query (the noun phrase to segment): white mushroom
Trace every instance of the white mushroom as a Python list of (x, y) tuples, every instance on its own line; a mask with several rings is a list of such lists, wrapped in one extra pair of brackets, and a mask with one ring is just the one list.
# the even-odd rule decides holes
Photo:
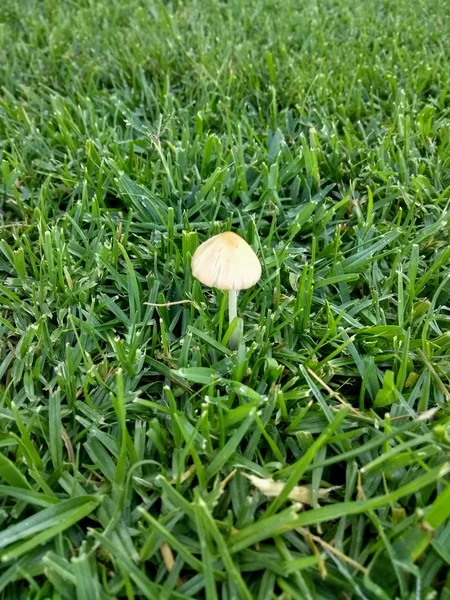
[[(204, 285), (229, 292), (229, 323), (237, 316), (237, 296), (239, 291), (251, 287), (257, 283), (261, 276), (261, 264), (256, 254), (246, 241), (233, 232), (224, 232), (211, 238), (199, 246), (193, 255), (191, 265), (193, 275)], [(233, 347), (237, 341), (234, 335), (229, 342)]]

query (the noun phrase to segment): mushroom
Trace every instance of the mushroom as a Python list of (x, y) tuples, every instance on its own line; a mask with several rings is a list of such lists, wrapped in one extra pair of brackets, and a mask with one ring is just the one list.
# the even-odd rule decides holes
[[(192, 273), (203, 285), (229, 291), (229, 323), (237, 316), (237, 297), (239, 290), (250, 288), (257, 283), (261, 276), (261, 264), (256, 254), (246, 241), (233, 232), (225, 232), (214, 236), (199, 246), (193, 255), (191, 265)], [(236, 344), (236, 337), (234, 333), (229, 343), (233, 348)]]

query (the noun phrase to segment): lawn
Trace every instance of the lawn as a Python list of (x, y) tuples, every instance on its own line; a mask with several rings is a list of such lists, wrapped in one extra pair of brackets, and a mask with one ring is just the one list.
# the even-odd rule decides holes
[[(172, 0), (8, 0), (1, 4), (0, 25), (0, 600), (204, 599), (209, 600), (450, 600), (450, 210), (450, 6), (447, 0), (304, 0)], [(199, 243), (228, 229), (247, 239), (262, 263), (261, 281), (238, 296), (238, 319), (228, 324), (226, 292), (202, 286), (191, 274), (191, 258)]]

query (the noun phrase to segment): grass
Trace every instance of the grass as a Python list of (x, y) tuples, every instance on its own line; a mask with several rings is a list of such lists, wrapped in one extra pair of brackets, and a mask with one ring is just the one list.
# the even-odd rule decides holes
[[(1, 9), (0, 24), (0, 599), (98, 599), (311, 599), (450, 600), (450, 412), (449, 261), (450, 133), (449, 4), (430, 0), (387, 2), (260, 0), (222, 2), (135, 0), (11, 0)], [(204, 288), (190, 276), (190, 259), (199, 242), (228, 228), (241, 233), (259, 254), (264, 269), (260, 283), (238, 297), (242, 338), (237, 351), (230, 351), (225, 296)]]

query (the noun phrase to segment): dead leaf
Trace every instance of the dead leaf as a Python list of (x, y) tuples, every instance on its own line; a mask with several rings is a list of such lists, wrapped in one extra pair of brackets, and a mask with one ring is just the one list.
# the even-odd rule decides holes
[[(284, 488), (286, 483), (276, 481), (272, 479), (264, 479), (251, 475), (243, 474), (249, 479), (253, 486), (266, 495), (270, 497), (278, 497)], [(288, 496), (290, 500), (311, 506), (312, 504), (312, 489), (311, 485), (306, 485), (304, 486), (295, 486), (291, 491)], [(318, 492), (318, 498), (322, 500), (326, 500), (332, 491), (339, 488), (341, 486), (335, 486), (328, 488), (320, 488)]]

